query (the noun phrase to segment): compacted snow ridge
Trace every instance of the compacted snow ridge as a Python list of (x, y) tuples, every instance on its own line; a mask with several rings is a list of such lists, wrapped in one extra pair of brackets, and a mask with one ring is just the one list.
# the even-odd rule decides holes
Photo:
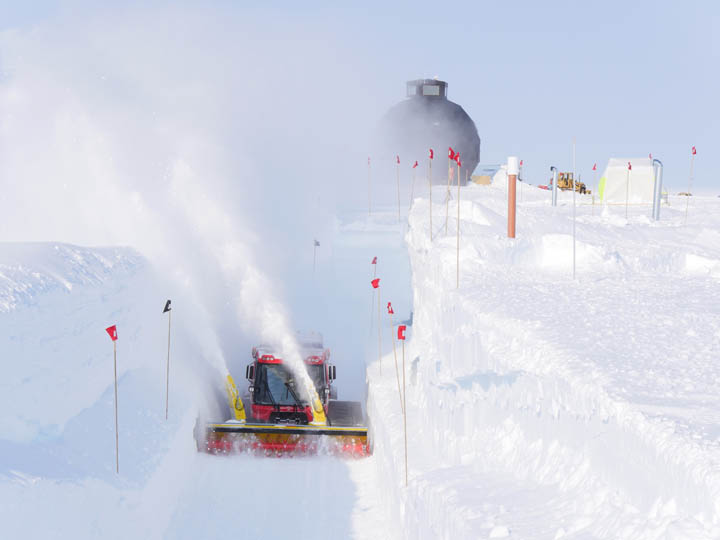
[[(593, 207), (590, 196), (577, 197), (576, 280), (572, 279), (572, 194), (562, 192), (559, 206), (552, 209), (548, 192), (526, 186), (518, 210), (516, 240), (506, 238), (507, 192), (496, 184), (461, 189), (461, 283), (456, 289), (456, 200), (452, 200), (448, 236), (443, 235), (445, 205), (433, 204), (434, 240), (430, 241), (427, 199), (415, 199), (406, 236), (412, 271), (414, 326), (405, 350), (409, 367), (408, 405), (409, 487), (399, 486), (404, 475), (402, 425), (399, 405), (392, 391), (397, 383), (371, 366), (370, 409), (380, 450), (376, 453), (386, 475), (397, 478), (391, 497), (399, 501), (399, 514), (409, 538), (498, 538), (720, 538), (720, 295), (720, 200), (696, 198), (687, 225), (683, 226), (684, 204), (671, 198), (658, 223), (649, 220), (650, 206), (631, 206), (626, 221), (624, 207)], [(437, 188), (432, 201), (443, 201), (444, 189)], [(394, 358), (383, 357), (385, 374)]]

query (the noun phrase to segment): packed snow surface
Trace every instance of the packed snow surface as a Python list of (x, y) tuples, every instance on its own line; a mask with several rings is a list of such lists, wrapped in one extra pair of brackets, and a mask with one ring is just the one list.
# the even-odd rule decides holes
[[(657, 223), (650, 220), (650, 206), (610, 207), (593, 206), (591, 197), (577, 196), (576, 241), (572, 236), (572, 194), (562, 192), (558, 208), (551, 208), (549, 192), (521, 185), (516, 239), (506, 239), (506, 191), (502, 185), (462, 187), (460, 194), (460, 283), (456, 284), (457, 190), (453, 190), (445, 234), (445, 187), (433, 187), (433, 241), (430, 237), (428, 197), (422, 192), (398, 222), (396, 207), (338, 216), (334, 237), (326, 242), (312, 290), (316, 303), (330, 307), (320, 330), (331, 345), (337, 363), (340, 398), (364, 395), (367, 360), (367, 408), (373, 427), (376, 454), (364, 460), (296, 459), (223, 458), (197, 453), (193, 433), (199, 412), (211, 410), (223, 377), (208, 359), (189, 306), (176, 310), (169, 420), (164, 420), (167, 320), (160, 312), (170, 292), (152, 264), (130, 248), (86, 248), (61, 244), (0, 244), (0, 346), (3, 371), (0, 423), (0, 529), (6, 538), (208, 538), (228, 535), (273, 538), (512, 538), (701, 539), (720, 536), (720, 200), (693, 198), (685, 225), (684, 199), (671, 199)], [(103, 329), (118, 324), (120, 475), (115, 475), (112, 346)], [(403, 428), (395, 363), (406, 366), (409, 483), (406, 488)], [(406, 344), (392, 344), (386, 301), (393, 301), (395, 322), (409, 325)], [(377, 300), (369, 283), (375, 269), (381, 280), (381, 351), (378, 359)], [(243, 350), (233, 365), (244, 366)], [(577, 274), (573, 280), (573, 244)]]

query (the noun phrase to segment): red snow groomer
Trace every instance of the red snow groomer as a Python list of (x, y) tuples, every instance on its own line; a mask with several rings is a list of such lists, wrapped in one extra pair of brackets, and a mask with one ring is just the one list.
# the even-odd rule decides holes
[(307, 377), (297, 376), (273, 349), (261, 346), (252, 349), (253, 362), (246, 366), (246, 378), (250, 383), (247, 396), (240, 396), (231, 374), (227, 376), (226, 387), (233, 418), (223, 423), (207, 424), (205, 448), (208, 452), (222, 454), (244, 452), (264, 455), (331, 454), (361, 457), (370, 454), (372, 449), (360, 402), (338, 401), (334, 382), (337, 368), (329, 363), (330, 351), (322, 347), (322, 337), (311, 342), (301, 343)]

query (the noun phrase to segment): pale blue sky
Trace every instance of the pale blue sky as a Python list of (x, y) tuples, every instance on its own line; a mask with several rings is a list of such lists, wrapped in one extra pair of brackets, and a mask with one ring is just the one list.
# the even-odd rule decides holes
[[(718, 97), (720, 90), (720, 2), (627, 2), (605, 1), (591, 4), (586, 2), (357, 2), (215, 2), (217, 10), (267, 26), (288, 25), (297, 28), (297, 39), (316, 40), (319, 31), (327, 47), (351, 52), (351, 59), (338, 57), (337, 62), (364, 62), (363, 71), (378, 74), (375, 81), (357, 81), (370, 86), (382, 111), (403, 97), (405, 79), (437, 76), (449, 82), (449, 97), (463, 106), (475, 121), (482, 140), (481, 163), (498, 163), (511, 153), (523, 157), (530, 182), (544, 181), (550, 166), (570, 167), (570, 140), (576, 135), (578, 170), (587, 180), (594, 161), (602, 167), (609, 157), (646, 157), (651, 152), (665, 163), (665, 180), (673, 192), (686, 189), (691, 146), (697, 146), (696, 186), (720, 194), (720, 180), (713, 163), (720, 147)], [(63, 24), (96, 9), (91, 2), (17, 2), (5, 0), (0, 4), (0, 30), (28, 29), (35, 25)], [(142, 13), (144, 2), (121, 8)], [(152, 3), (158, 10), (169, 4)]]

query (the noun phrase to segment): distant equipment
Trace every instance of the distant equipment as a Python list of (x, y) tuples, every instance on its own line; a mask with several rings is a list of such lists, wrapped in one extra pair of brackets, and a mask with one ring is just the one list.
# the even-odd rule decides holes
[[(472, 173), (478, 165), (480, 157), (480, 139), (474, 122), (461, 106), (447, 99), (448, 82), (432, 79), (419, 79), (406, 82), (407, 99), (392, 107), (381, 120), (379, 138), (383, 149), (389, 159), (398, 153), (405, 164), (426, 157), (429, 148), (434, 148), (439, 156), (444, 156), (447, 148), (451, 147), (460, 154), (462, 165), (460, 173), (461, 182), (465, 184), (466, 170)], [(447, 167), (438, 166), (433, 168), (433, 183), (445, 184), (447, 180)]]
[[(573, 172), (558, 172), (558, 188), (564, 191), (568, 190), (572, 191), (573, 187)], [(574, 183), (575, 187), (575, 191), (581, 194), (591, 194), (591, 190), (587, 189), (584, 183), (578, 181)], [(547, 185), (552, 186), (552, 177)]]

